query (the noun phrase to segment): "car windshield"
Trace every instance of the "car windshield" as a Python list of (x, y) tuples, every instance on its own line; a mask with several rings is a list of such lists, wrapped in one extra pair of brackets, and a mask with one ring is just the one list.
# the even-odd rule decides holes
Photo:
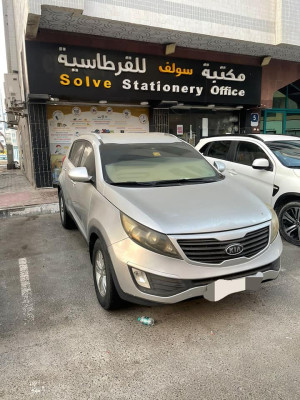
[(187, 144), (182, 142), (176, 143), (149, 143), (127, 144), (101, 144), (100, 151), (104, 178), (106, 182), (114, 185), (127, 186), (162, 186), (213, 182), (223, 179), (223, 175), (217, 172), (194, 148)]
[(300, 168), (300, 140), (285, 140), (283, 141), (276, 141), (266, 142), (266, 144), (272, 151), (283, 165), (289, 168)]

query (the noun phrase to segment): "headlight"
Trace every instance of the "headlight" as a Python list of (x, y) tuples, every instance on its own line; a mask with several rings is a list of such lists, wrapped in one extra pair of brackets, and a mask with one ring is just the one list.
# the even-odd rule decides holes
[(275, 239), (277, 236), (279, 229), (279, 223), (277, 215), (273, 208), (270, 205), (266, 204), (269, 209), (270, 210), (272, 214), (271, 227), (271, 238), (270, 242), (272, 243)]
[(175, 248), (170, 240), (167, 235), (160, 233), (149, 228), (139, 223), (122, 213), (121, 214), (121, 219), (123, 227), (125, 231), (132, 240), (143, 247), (147, 249), (157, 253), (175, 258), (181, 258), (181, 257)]

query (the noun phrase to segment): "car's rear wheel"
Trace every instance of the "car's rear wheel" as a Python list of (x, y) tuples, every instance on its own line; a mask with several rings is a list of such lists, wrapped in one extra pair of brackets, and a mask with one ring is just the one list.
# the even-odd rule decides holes
[(69, 214), (66, 208), (64, 197), (62, 191), (60, 190), (58, 195), (59, 201), (59, 209), (61, 222), (63, 227), (67, 229), (73, 229), (75, 226), (75, 224), (73, 220)]
[(283, 238), (287, 241), (295, 245), (300, 246), (300, 202), (296, 201), (285, 204), (281, 209), (280, 208), (278, 215), (280, 228), (280, 232)]
[(95, 289), (98, 300), (100, 304), (104, 309), (109, 310), (118, 308), (121, 304), (121, 300), (118, 294), (113, 281), (112, 272), (112, 263), (106, 246), (103, 240), (97, 239), (94, 246), (92, 259), (93, 265), (93, 273)]

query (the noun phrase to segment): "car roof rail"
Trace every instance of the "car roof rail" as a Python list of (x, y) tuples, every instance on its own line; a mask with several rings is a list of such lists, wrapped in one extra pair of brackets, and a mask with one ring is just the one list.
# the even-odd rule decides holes
[(200, 140), (203, 139), (208, 139), (218, 137), (238, 137), (246, 137), (253, 138), (262, 141), (264, 140), (260, 137), (256, 136), (253, 136), (258, 134), (218, 134), (220, 135), (215, 135), (207, 137), (201, 137)]

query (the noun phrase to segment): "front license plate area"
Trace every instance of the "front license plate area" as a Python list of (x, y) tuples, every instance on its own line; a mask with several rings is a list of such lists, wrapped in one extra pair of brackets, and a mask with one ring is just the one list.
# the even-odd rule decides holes
[(228, 280), (220, 279), (212, 283), (207, 286), (207, 290), (204, 294), (204, 298), (205, 298), (210, 301), (218, 301), (222, 299), (230, 294), (239, 292), (247, 290), (246, 289), (246, 277), (236, 279), (232, 280)]

